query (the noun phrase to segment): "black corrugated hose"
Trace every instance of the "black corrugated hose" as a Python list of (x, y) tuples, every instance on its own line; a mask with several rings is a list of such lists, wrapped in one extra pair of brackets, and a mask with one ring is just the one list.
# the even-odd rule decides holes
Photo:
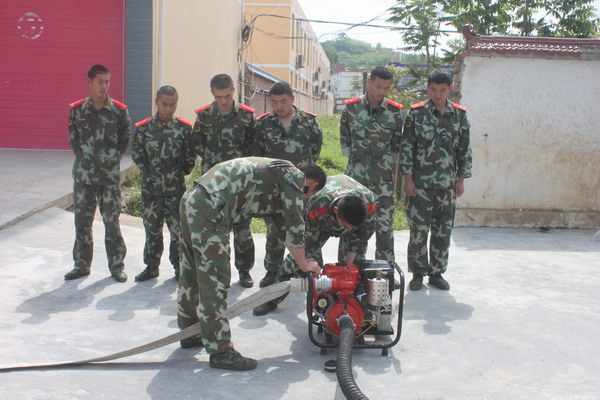
[(352, 369), (352, 354), (354, 339), (354, 324), (351, 317), (347, 314), (339, 318), (338, 322), (340, 329), (340, 336), (337, 354), (336, 373), (338, 381), (343, 393), (348, 400), (369, 400), (361, 391), (354, 380)]

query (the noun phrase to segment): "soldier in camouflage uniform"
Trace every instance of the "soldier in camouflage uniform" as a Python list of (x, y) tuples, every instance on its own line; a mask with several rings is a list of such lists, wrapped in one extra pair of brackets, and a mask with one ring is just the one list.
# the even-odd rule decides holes
[(200, 335), (181, 342), (182, 347), (204, 346), (209, 354), (211, 367), (238, 370), (247, 370), (256, 368), (256, 361), (242, 356), (233, 349), (229, 324), (225, 314), (227, 307), (227, 295), (230, 282), (230, 250), (229, 233), (234, 225), (245, 218), (270, 216), (285, 227), (285, 244), (303, 271), (320, 275), (320, 266), (314, 261), (304, 257), (304, 229), (302, 187), (306, 184), (304, 175), (288, 161), (254, 157), (224, 161), (200, 177), (184, 195), (181, 204), (181, 273), (178, 292), (178, 325), (182, 330), (200, 321)]
[[(465, 107), (447, 100), (451, 90), (452, 80), (448, 74), (435, 70), (428, 78), (428, 100), (412, 105), (405, 122), (400, 157), (401, 171), (405, 179), (404, 190), (407, 195), (407, 212), (410, 228), (410, 235), (407, 254), (409, 272), (413, 272), (413, 278), (409, 284), (410, 290), (419, 290), (422, 286), (423, 275), (429, 275), (429, 283), (443, 290), (449, 290), (449, 284), (442, 276), (447, 267), (451, 232), (453, 225), (456, 197), (464, 194), (464, 179), (470, 177), (472, 162), (470, 144), (470, 126), (467, 119)], [(427, 239), (431, 231), (428, 261)]]
[[(347, 264), (352, 264), (363, 259), (366, 252), (368, 241), (375, 231), (375, 214), (377, 207), (374, 203), (376, 198), (374, 194), (364, 186), (352, 178), (345, 175), (337, 175), (329, 177), (325, 180), (325, 174), (318, 166), (310, 165), (300, 169), (305, 173), (308, 189), (305, 194), (306, 201), (305, 212), (305, 241), (307, 257), (314, 258), (321, 266), (323, 263), (322, 248), (330, 237), (339, 237), (338, 261)], [(288, 255), (285, 259), (283, 268), (279, 272), (275, 282), (286, 281), (295, 276), (303, 275), (292, 258)], [(274, 310), (284, 297), (268, 302), (256, 307), (253, 311), (254, 315), (264, 315)]]
[[(201, 157), (201, 173), (205, 173), (215, 165), (223, 161), (251, 155), (255, 124), (254, 109), (243, 104), (236, 104), (233, 97), (235, 90), (232, 78), (225, 74), (220, 74), (213, 77), (210, 82), (211, 92), (215, 100), (212, 104), (206, 105), (195, 110), (197, 115), (194, 127), (193, 140), (196, 154)], [(235, 259), (235, 266), (238, 271), (240, 285), (244, 287), (252, 287), (254, 283), (249, 272), (254, 265), (255, 249), (250, 227), (250, 219), (237, 223), (233, 228)]]
[[(273, 111), (262, 115), (257, 118), (256, 136), (254, 144), (254, 155), (289, 160), (297, 167), (315, 163), (318, 159), (322, 145), (322, 132), (316, 115), (307, 111), (300, 111), (293, 105), (294, 99), (292, 86), (285, 82), (279, 82), (270, 87), (269, 98)], [(269, 219), (265, 219), (267, 230), (266, 252), (264, 263), (267, 273), (260, 283), (260, 288), (274, 283), (277, 272), (282, 265), (285, 249), (282, 243), (283, 231)]]
[(69, 143), (75, 155), (73, 170), (74, 186), (73, 195), (76, 237), (73, 250), (74, 268), (65, 275), (65, 280), (76, 279), (90, 274), (93, 250), (92, 225), (96, 208), (98, 204), (105, 228), (105, 244), (109, 270), (116, 281), (123, 282), (127, 281), (127, 276), (123, 270), (126, 247), (120, 229), (119, 219), (121, 207), (120, 176), (120, 161), (129, 144), (131, 122), (126, 105), (110, 98), (107, 93), (110, 85), (110, 73), (107, 68), (101, 65), (93, 65), (88, 72), (88, 84), (90, 88), (90, 96), (70, 104), (71, 109), (68, 123)]
[(340, 138), (342, 154), (348, 158), (346, 174), (363, 184), (377, 196), (376, 241), (376, 250), (374, 258), (394, 262), (394, 248), (393, 227), (395, 168), (401, 140), (403, 119), (401, 104), (385, 98), (393, 83), (393, 76), (390, 70), (384, 67), (377, 67), (370, 74), (368, 92), (361, 97), (347, 100), (340, 121)]
[(142, 172), (142, 214), (145, 230), (145, 242), (143, 258), (146, 269), (135, 277), (135, 281), (143, 281), (158, 277), (160, 260), (163, 252), (163, 227), (165, 219), (170, 233), (169, 259), (175, 270), (175, 276), (179, 276), (179, 204), (185, 189), (184, 176), (191, 172), (195, 164), (195, 155), (193, 151), (191, 139), (191, 122), (179, 117), (174, 116), (177, 107), (178, 93), (172, 86), (163, 86), (157, 92), (155, 103), (158, 111), (154, 116), (138, 122), (133, 143), (133, 160)]

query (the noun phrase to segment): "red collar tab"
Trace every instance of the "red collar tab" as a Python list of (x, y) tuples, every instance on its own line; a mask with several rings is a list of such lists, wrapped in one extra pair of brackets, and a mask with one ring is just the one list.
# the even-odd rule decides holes
[(246, 105), (242, 104), (239, 104), (239, 108), (243, 110), (247, 111), (251, 113), (254, 113), (255, 111), (255, 109)]
[(181, 122), (190, 126), (194, 125), (189, 121), (181, 117), (178, 117), (177, 120)]
[(127, 107), (127, 105), (116, 100), (112, 100), (112, 101), (114, 105), (122, 110), (125, 110)]
[(305, 110), (304, 109), (304, 113), (305, 113), (314, 117), (318, 117), (318, 115), (309, 111)]
[(377, 211), (378, 207), (378, 206), (374, 204), (369, 204), (368, 202), (367, 207), (367, 211), (370, 213), (375, 213)]
[(310, 219), (312, 220), (328, 214), (329, 212), (329, 208), (327, 207), (323, 207), (318, 209), (312, 210), (307, 213), (308, 219)]
[(428, 103), (424, 102), (420, 102), (418, 103), (417, 103), (410, 105), (410, 108), (413, 109), (419, 108), (424, 106)]
[(194, 110), (198, 114), (203, 111), (209, 108), (210, 108), (211, 104), (207, 104), (207, 105), (200, 107)]
[(262, 114), (256, 118), (257, 121), (261, 119), (267, 115), (271, 113), (269, 112), (265, 112), (267, 113)]
[(139, 128), (140, 127), (149, 123), (153, 119), (150, 117), (135, 123), (135, 126)]
[(348, 99), (344, 101), (346, 105), (357, 103), (361, 101), (361, 98), (359, 97), (355, 97), (357, 98)]
[(71, 108), (75, 108), (80, 105), (85, 101), (85, 98), (78, 100), (69, 104), (70, 109)]
[(452, 102), (451, 105), (455, 108), (460, 109), (464, 111), (467, 111), (467, 108), (464, 106), (458, 103)]
[(403, 105), (393, 100), (389, 99), (387, 99), (387, 103), (390, 105), (399, 109), (403, 109), (404, 107)]

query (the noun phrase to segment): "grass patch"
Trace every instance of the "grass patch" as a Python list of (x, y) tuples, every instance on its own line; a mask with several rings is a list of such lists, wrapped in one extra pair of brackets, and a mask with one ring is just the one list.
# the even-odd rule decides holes
[[(318, 163), (326, 172), (328, 176), (342, 174), (345, 172), (347, 161), (346, 157), (342, 156), (339, 138), (339, 126), (340, 114), (331, 116), (319, 117), (319, 122), (323, 132), (323, 144)], [(128, 193), (123, 197), (123, 212), (132, 215), (141, 217), (141, 173), (138, 171), (131, 174), (129, 181), (123, 184), (124, 193)], [(405, 208), (402, 200), (397, 196), (393, 225), (393, 230), (401, 230), (408, 229), (408, 222), (406, 217)], [(189, 188), (195, 180), (201, 176), (200, 162), (198, 157), (195, 167), (190, 175), (186, 179), (186, 186)], [(253, 233), (266, 233), (266, 227), (262, 219), (254, 218), (251, 223), (251, 229)]]

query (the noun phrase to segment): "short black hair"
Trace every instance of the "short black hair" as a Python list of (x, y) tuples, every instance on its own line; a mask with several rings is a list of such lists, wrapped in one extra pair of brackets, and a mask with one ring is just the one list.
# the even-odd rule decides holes
[(178, 97), (178, 93), (176, 89), (172, 86), (166, 85), (159, 88), (156, 94), (156, 98), (158, 99), (161, 95), (173, 96)]
[(269, 95), (287, 95), (293, 97), (294, 95), (293, 90), (290, 84), (286, 82), (281, 81), (272, 85), (269, 91)]
[(357, 227), (364, 223), (367, 217), (367, 207), (365, 201), (360, 197), (356, 195), (346, 195), (341, 197), (337, 204), (338, 210), (338, 218), (355, 227)]
[(306, 179), (310, 179), (315, 181), (318, 183), (316, 189), (321, 190), (325, 186), (327, 177), (325, 171), (319, 166), (315, 164), (308, 164), (299, 168), (304, 174)]
[(428, 78), (427, 85), (428, 85), (432, 83), (441, 84), (446, 84), (450, 86), (452, 86), (452, 80), (451, 76), (447, 73), (443, 71), (439, 70), (435, 70), (430, 73), (430, 74)]
[(91, 81), (92, 80), (99, 74), (105, 74), (110, 75), (110, 70), (109, 72), (108, 68), (103, 65), (98, 64), (96, 65), (92, 65), (88, 71), (88, 77)]
[(235, 86), (232, 79), (229, 75), (225, 74), (217, 74), (212, 78), (210, 82), (210, 86), (211, 90), (215, 89), (220, 90), (227, 89)]
[(373, 80), (376, 78), (379, 78), (383, 80), (393, 80), (393, 75), (391, 71), (386, 67), (382, 66), (378, 66), (371, 71), (370, 75), (370, 79)]

